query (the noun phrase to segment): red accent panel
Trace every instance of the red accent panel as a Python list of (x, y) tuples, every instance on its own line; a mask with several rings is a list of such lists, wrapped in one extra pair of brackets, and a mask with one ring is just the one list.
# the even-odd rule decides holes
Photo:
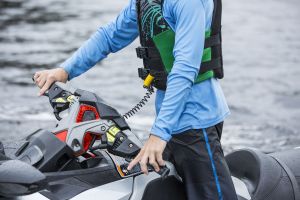
[(68, 130), (66, 130), (56, 133), (55, 134), (57, 138), (64, 142), (66, 142), (67, 134), (68, 134)]
[(83, 157), (88, 158), (95, 158), (96, 156), (96, 155), (88, 151), (86, 153), (82, 155)]
[(100, 117), (98, 113), (96, 108), (92, 106), (83, 104), (84, 105), (81, 105), (76, 119), (76, 123), (78, 123), (82, 122), (84, 114), (87, 111), (91, 111), (95, 114), (96, 118), (96, 119), (100, 119)]
[(85, 152), (88, 150), (90, 145), (93, 138), (93, 137), (90, 132), (87, 132), (84, 137), (83, 142), (83, 147)]
[(90, 152), (87, 152), (87, 154), (88, 154), (93, 158), (97, 157), (96, 156), (96, 155)]
[[(91, 143), (93, 139), (94, 136), (95, 138), (95, 134), (94, 134), (91, 132), (87, 132), (84, 137), (83, 142), (83, 147), (85, 152), (87, 152)], [(100, 137), (101, 136), (96, 136), (97, 138), (95, 139), (99, 139)]]

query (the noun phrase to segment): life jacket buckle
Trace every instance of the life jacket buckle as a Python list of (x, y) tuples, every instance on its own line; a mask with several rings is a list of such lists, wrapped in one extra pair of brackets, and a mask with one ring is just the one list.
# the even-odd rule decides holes
[(146, 76), (147, 77), (150, 72), (151, 71), (144, 68), (138, 68), (138, 75), (141, 79), (145, 80)]
[(139, 47), (137, 48), (136, 49), (137, 57), (142, 59), (147, 58), (148, 58), (148, 53), (147, 48), (143, 47)]

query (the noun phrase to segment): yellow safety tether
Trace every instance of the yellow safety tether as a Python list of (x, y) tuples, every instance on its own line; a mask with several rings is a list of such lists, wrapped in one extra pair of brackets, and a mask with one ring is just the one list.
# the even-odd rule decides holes
[(149, 75), (145, 78), (144, 83), (144, 87), (149, 88), (150, 87), (152, 82), (153, 82), (154, 78), (155, 77), (150, 74), (147, 74)]

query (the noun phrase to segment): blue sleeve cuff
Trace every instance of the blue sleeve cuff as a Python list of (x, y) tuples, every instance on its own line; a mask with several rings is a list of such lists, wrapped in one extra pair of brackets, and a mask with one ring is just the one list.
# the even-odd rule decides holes
[(164, 131), (162, 131), (164, 130), (160, 128), (154, 124), (151, 130), (151, 135), (154, 135), (158, 137), (167, 142), (172, 138), (172, 136)]
[(68, 80), (70, 80), (74, 78), (74, 75), (72, 75), (72, 66), (69, 60), (71, 59), (68, 59), (60, 65), (61, 68), (65, 70), (68, 74)]

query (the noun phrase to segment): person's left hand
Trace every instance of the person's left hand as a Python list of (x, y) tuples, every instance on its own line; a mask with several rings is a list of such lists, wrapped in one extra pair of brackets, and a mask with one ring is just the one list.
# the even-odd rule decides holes
[(131, 170), (136, 164), (140, 163), (141, 169), (144, 174), (148, 174), (148, 169), (147, 165), (148, 163), (152, 165), (157, 173), (160, 169), (159, 165), (160, 166), (164, 166), (166, 164), (165, 163), (162, 157), (163, 152), (166, 146), (167, 142), (158, 137), (154, 135), (150, 135), (149, 139), (147, 141), (137, 156), (130, 163), (127, 170)]

